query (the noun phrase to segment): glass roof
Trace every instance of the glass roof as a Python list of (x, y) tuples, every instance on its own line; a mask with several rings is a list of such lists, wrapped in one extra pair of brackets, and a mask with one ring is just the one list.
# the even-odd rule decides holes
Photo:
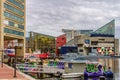
[(92, 33), (91, 32), (91, 36), (101, 36), (105, 37), (106, 36), (110, 37), (114, 37), (115, 31), (115, 20), (113, 20), (103, 26)]

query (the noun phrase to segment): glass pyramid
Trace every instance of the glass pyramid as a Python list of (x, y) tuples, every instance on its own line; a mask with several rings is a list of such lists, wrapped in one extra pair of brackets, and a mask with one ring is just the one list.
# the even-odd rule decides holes
[(91, 33), (91, 37), (114, 37), (115, 33), (115, 20), (113, 20), (111, 21), (100, 28), (95, 31)]

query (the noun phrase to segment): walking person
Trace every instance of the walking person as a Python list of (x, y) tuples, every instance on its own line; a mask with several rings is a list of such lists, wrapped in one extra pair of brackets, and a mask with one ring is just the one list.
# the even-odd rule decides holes
[(10, 67), (11, 65), (11, 56), (8, 60), (8, 63), (7, 63)]
[(12, 66), (13, 68), (15, 64), (13, 63), (15, 63), (15, 59), (13, 57), (12, 62)]

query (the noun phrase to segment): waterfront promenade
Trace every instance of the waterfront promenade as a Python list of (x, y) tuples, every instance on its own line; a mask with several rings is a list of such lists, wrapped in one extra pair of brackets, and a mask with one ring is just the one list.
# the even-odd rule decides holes
[(2, 68), (0, 63), (0, 80), (34, 80), (34, 79), (18, 71), (17, 72), (17, 77), (16, 78), (12, 77), (14, 76), (14, 69), (10, 67), (5, 64), (4, 63)]

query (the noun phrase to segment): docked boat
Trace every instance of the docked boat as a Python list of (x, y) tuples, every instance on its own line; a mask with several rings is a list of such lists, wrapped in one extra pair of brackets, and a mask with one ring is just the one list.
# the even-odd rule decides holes
[(66, 73), (68, 74), (64, 74), (63, 73), (62, 78), (76, 78), (83, 77), (83, 73)]

